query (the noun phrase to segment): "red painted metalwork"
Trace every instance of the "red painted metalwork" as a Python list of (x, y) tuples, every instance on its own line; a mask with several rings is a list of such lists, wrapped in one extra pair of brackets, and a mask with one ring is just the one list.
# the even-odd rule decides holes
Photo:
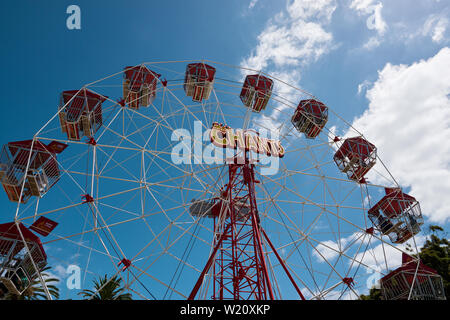
[[(56, 154), (61, 153), (68, 145), (54, 141), (47, 145), (44, 144), (38, 140), (25, 140), (23, 141), (11, 142), (3, 146), (0, 156), (0, 181), (10, 200), (16, 202), (26, 203), (31, 196), (41, 196), (51, 188), (60, 178), (60, 171), (56, 158)], [(23, 192), (21, 192), (23, 184)]]
[(94, 202), (94, 198), (90, 195), (88, 194), (84, 194), (83, 196), (82, 194), (82, 199), (85, 199), (81, 202), (84, 204), (86, 203), (90, 203)]
[(365, 174), (376, 164), (376, 147), (362, 137), (352, 137), (345, 140), (335, 154), (333, 158), (338, 167), (342, 172), (346, 173), (349, 179), (362, 183), (366, 182), (363, 179)]
[(442, 277), (437, 272), (437, 271), (425, 265), (421, 262), (402, 252), (402, 266), (389, 273), (380, 280), (381, 292), (384, 299), (389, 300), (405, 300), (409, 299), (416, 300), (446, 300), (445, 295)]
[(353, 287), (354, 285), (354, 279), (350, 277), (346, 277), (342, 279), (343, 283), (347, 285), (349, 287)]
[(66, 133), (69, 140), (79, 141), (82, 135), (89, 137), (93, 136), (102, 125), (103, 124), (102, 113), (102, 104), (107, 98), (107, 97), (97, 94), (85, 88), (78, 90), (71, 90), (62, 92), (59, 108), (59, 115), (61, 130)]
[(260, 221), (256, 201), (254, 165), (247, 162), (243, 164), (229, 164), (228, 169), (228, 184), (224, 187), (219, 199), (210, 200), (207, 204), (199, 202), (201, 207), (191, 205), (191, 213), (198, 215), (200, 210), (205, 210), (204, 215), (213, 218), (215, 231), (214, 248), (188, 299), (195, 298), (203, 282), (206, 273), (212, 269), (213, 278), (212, 293), (212, 299), (217, 300), (231, 299), (236, 300), (246, 300), (250, 299), (261, 300), (274, 299), (271, 280), (269, 276), (263, 249), (263, 236), (265, 237), (297, 291), (302, 299), (304, 298), (287, 268), (260, 225)]
[(217, 252), (221, 246), (223, 239), (227, 237), (227, 232), (231, 225), (227, 225), (222, 234), (218, 235), (218, 240), (216, 240), (216, 243), (212, 253), (211, 254), (195, 285), (188, 298), (188, 300), (193, 300), (195, 297), (203, 282), (204, 278), (204, 277), (211, 267), (214, 262), (215, 257), (217, 253)]
[(312, 139), (318, 136), (326, 124), (328, 119), (328, 107), (322, 103), (316, 100), (313, 99), (301, 100), (294, 114), (291, 119), (291, 121), (296, 129), (300, 132), (304, 133), (306, 138)]
[(244, 82), (240, 95), (241, 100), (244, 104), (246, 106), (250, 108), (255, 112), (259, 112), (264, 109), (265, 109), (272, 93), (273, 81), (267, 77), (257, 74), (253, 75), (247, 75)]
[(146, 107), (151, 104), (156, 96), (156, 90), (158, 79), (161, 75), (149, 70), (144, 64), (139, 66), (132, 67), (130, 66), (126, 67), (124, 72), (123, 93), (124, 98), (129, 107), (133, 109), (137, 109), (141, 106)]
[(128, 259), (124, 258), (119, 262), (118, 266), (121, 266), (119, 265), (123, 264), (122, 272), (128, 269), (132, 264), (132, 262)]
[(397, 243), (403, 243), (410, 239), (410, 238), (421, 231), (420, 227), (424, 222), (421, 211), (419, 202), (413, 197), (402, 192), (401, 188), (385, 188), (386, 195), (377, 203), (373, 207), (368, 210), (368, 216), (378, 231), (385, 235), (388, 235), (392, 242)]
[(0, 296), (9, 293), (17, 295), (21, 295), (29, 286), (33, 284), (32, 279), (35, 279), (37, 272), (41, 272), (47, 263), (47, 257), (44, 249), (39, 237), (32, 232), (20, 222), (11, 222), (9, 223), (0, 224), (0, 258), (2, 262), (0, 265)]
[(207, 64), (201, 63), (192, 63), (187, 65), (185, 76), (184, 84), (184, 88), (186, 95), (192, 97), (193, 101), (200, 102), (205, 99), (205, 100), (209, 99), (210, 94), (213, 86), (216, 70), (215, 68)]
[(301, 291), (287, 268), (287, 267), (282, 259), (279, 255), (276, 249), (273, 245), (269, 238), (264, 230), (264, 229), (261, 228), (261, 231), (265, 238), (267, 242), (276, 256), (280, 264), (283, 268), (288, 277), (291, 282), (302, 300), (306, 300)]
[(39, 237), (37, 236), (21, 223), (16, 224), (14, 221), (9, 223), (0, 224), (0, 236), (3, 240), (0, 240), (0, 248), (3, 248), (0, 251), (0, 255), (6, 254), (4, 245), (10, 240), (19, 240), (19, 244), (15, 248), (16, 253), (20, 252), (24, 246), (20, 235), (21, 233), (26, 242), (36, 244), (40, 254), (40, 259), (35, 261), (37, 263), (42, 261), (46, 261), (47, 257), (44, 250), (43, 246)]
[(95, 146), (97, 144), (96, 140), (92, 137), (90, 137), (87, 142), (87, 144), (89, 144), (93, 146)]
[(55, 229), (58, 224), (58, 223), (43, 216), (41, 216), (30, 226), (30, 230), (32, 230), (37, 233), (43, 236), (47, 236)]

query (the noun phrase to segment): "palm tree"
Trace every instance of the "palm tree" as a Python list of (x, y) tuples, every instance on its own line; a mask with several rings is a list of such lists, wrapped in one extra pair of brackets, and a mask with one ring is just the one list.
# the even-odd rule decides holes
[[(5, 297), (6, 300), (37, 300), (46, 299), (48, 298), (40, 280), (39, 276), (36, 272), (30, 282), (30, 286), (21, 294), (17, 295), (18, 294), (8, 293)], [(42, 279), (43, 279), (50, 294), (54, 299), (59, 299), (59, 289), (56, 285), (57, 282), (59, 282), (59, 279), (51, 276), (51, 274), (47, 272), (51, 269), (51, 266), (47, 266), (40, 272)]]
[(122, 279), (117, 276), (117, 275), (109, 279), (107, 278), (107, 274), (103, 277), (99, 277), (98, 280), (94, 280), (94, 290), (84, 290), (78, 293), (87, 299), (98, 300), (132, 300), (132, 297), (130, 293), (122, 293), (125, 289), (121, 285)]

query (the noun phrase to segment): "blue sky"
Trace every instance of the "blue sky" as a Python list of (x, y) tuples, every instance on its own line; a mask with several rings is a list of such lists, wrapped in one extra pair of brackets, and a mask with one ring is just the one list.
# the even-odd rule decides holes
[[(450, 129), (449, 75), (450, 65), (450, 7), (447, 1), (425, 0), (411, 6), (410, 1), (364, 0), (270, 1), (266, 0), (194, 1), (132, 1), (72, 1), (28, 1), (0, 2), (0, 40), (2, 44), (0, 55), (0, 69), (2, 73), (1, 143), (29, 139), (56, 113), (60, 91), (78, 88), (85, 84), (122, 70), (126, 66), (152, 61), (206, 59), (263, 71), (311, 93), (327, 104), (337, 114), (360, 131), (379, 148), (381, 158), (398, 182), (420, 201), (427, 224), (438, 223), (448, 229), (450, 206), (448, 195), (450, 191)], [(81, 30), (69, 30), (66, 26), (66, 8), (74, 3), (81, 8)], [(3, 223), (13, 219), (16, 207), (2, 192), (0, 199), (4, 209)], [(79, 253), (71, 251), (66, 261), (58, 260), (58, 253), (54, 254), (57, 276), (64, 277), (63, 269)], [(330, 122), (330, 128), (340, 136), (346, 136), (351, 131), (343, 121)], [(268, 120), (264, 123), (276, 123), (280, 116), (275, 109)], [(110, 262), (99, 260), (99, 275)], [(381, 184), (383, 180), (371, 175), (372, 182)], [(53, 252), (63, 251), (61, 247), (50, 245)], [(65, 297), (75, 293), (62, 288)], [(134, 246), (124, 239), (124, 246)], [(293, 93), (288, 90), (286, 94), (289, 98)]]

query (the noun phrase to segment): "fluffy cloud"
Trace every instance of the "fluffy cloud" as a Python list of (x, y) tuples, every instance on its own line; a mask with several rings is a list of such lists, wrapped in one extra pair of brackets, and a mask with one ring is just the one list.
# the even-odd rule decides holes
[(316, 250), (311, 253), (315, 256), (318, 262), (324, 262), (323, 258), (327, 260), (332, 260), (339, 255), (344, 253), (348, 254), (348, 250), (353, 247), (356, 242), (359, 246), (359, 243), (364, 242), (362, 243), (367, 243), (368, 239), (363, 233), (357, 232), (359, 233), (354, 233), (350, 236), (341, 238), (338, 243), (332, 240), (321, 241), (315, 248)]
[(381, 44), (381, 42), (377, 36), (376, 36), (369, 38), (369, 39), (363, 46), (364, 49), (371, 50), (377, 47)]
[[(379, 72), (378, 79), (367, 92), (366, 96), (369, 101), (369, 107), (362, 115), (354, 120), (352, 126), (364, 133), (366, 138), (377, 146), (381, 158), (397, 181), (402, 187), (411, 187), (410, 194), (417, 198), (421, 205), (424, 215), (434, 222), (446, 222), (450, 217), (450, 138), (450, 72), (450, 48), (444, 48), (434, 56), (427, 60), (422, 60), (411, 65), (396, 65), (388, 64)], [(368, 177), (373, 183), (387, 183), (378, 175), (373, 174)], [(379, 161), (375, 169), (382, 170)]]
[(379, 241), (376, 242), (368, 252), (361, 252), (356, 255), (354, 259), (358, 261), (371, 268), (366, 271), (370, 272), (377, 271), (385, 273), (389, 270), (395, 269), (401, 266), (402, 262), (402, 252), (406, 252), (407, 244), (411, 245), (414, 249), (415, 245), (418, 248), (422, 247), (426, 240), (424, 236), (419, 234), (412, 240), (400, 245), (396, 245), (395, 247), (383, 244)]
[(432, 41), (438, 43), (442, 42), (446, 40), (446, 37), (445, 37), (449, 21), (448, 20), (445, 16), (433, 15), (431, 15), (425, 22), (424, 26), (423, 27), (422, 34), (431, 36)]
[(259, 0), (251, 0), (251, 2), (249, 4), (248, 9), (252, 9), (256, 4), (258, 1)]
[(296, 0), (287, 5), (287, 10), (290, 16), (294, 19), (305, 19), (307, 20), (313, 18), (324, 20), (328, 22), (331, 20), (332, 15), (336, 9), (336, 5), (334, 0)]
[(330, 33), (324, 30), (322, 23), (330, 20), (332, 14), (336, 8), (333, 0), (307, 1), (300, 1), (298, 0), (291, 3), (287, 6), (286, 12), (280, 12), (265, 28), (258, 37), (258, 43), (254, 51), (245, 59), (241, 63), (242, 66), (258, 70), (272, 68), (276, 71), (281, 68), (292, 66), (297, 66), (317, 59), (328, 51), (332, 42), (333, 37)]
[(359, 83), (357, 91), (358, 95), (361, 95), (371, 84), (371, 82), (367, 80), (363, 81), (360, 85)]
[[(299, 88), (300, 73), (297, 68), (315, 61), (330, 51), (333, 45), (333, 35), (324, 28), (331, 20), (332, 15), (336, 8), (335, 0), (296, 0), (288, 2), (285, 10), (275, 15), (257, 38), (258, 42), (254, 50), (241, 62), (241, 66), (257, 70), (262, 70)], [(261, 116), (258, 120), (260, 124), (270, 128), (277, 128), (279, 113), (284, 107), (280, 104), (279, 111), (275, 110), (268, 116)], [(288, 98), (296, 91), (292, 89), (290, 92), (283, 92), (283, 97)]]
[(353, 0), (350, 5), (350, 9), (354, 10), (361, 16), (367, 16), (366, 25), (369, 30), (376, 30), (376, 35), (369, 38), (369, 39), (363, 46), (364, 49), (371, 50), (377, 47), (381, 44), (382, 40), (381, 40), (387, 29), (387, 24), (384, 19), (382, 15), (382, 10), (383, 6), (382, 2), (375, 3), (374, 0)]
[(293, 66), (316, 59), (325, 53), (332, 38), (331, 34), (326, 32), (319, 24), (298, 19), (288, 25), (269, 25), (258, 37), (259, 42), (255, 51), (243, 64), (254, 69), (265, 69), (271, 62), (277, 67)]
[[(341, 251), (339, 247), (339, 244), (334, 241), (330, 240), (322, 241), (322, 242), (316, 246), (316, 251), (311, 252), (316, 258), (319, 262), (324, 262), (324, 260), (322, 259), (331, 260), (337, 257), (343, 250)], [(347, 239), (345, 238), (341, 239), (341, 243), (343, 247), (347, 243)]]
[[(383, 273), (401, 266), (402, 260), (402, 252), (405, 252), (408, 247), (414, 251), (418, 248), (422, 247), (426, 241), (426, 237), (420, 234), (402, 244), (392, 246), (373, 238), (368, 237), (361, 233), (355, 233), (347, 237), (341, 238), (338, 243), (333, 240), (329, 240), (323, 241), (316, 246), (313, 255), (319, 263), (324, 263), (325, 259), (330, 262), (340, 255), (346, 255), (352, 258), (343, 258), (349, 266), (355, 261), (367, 267), (367, 273), (372, 273), (376, 272)], [(354, 250), (362, 244), (367, 249), (355, 254)], [(389, 238), (385, 237), (382, 239), (390, 244)]]
[(374, 31), (361, 47), (367, 50), (371, 50), (379, 46), (384, 43), (398, 44), (400, 42), (407, 44), (411, 44), (411, 40), (418, 41), (422, 41), (425, 36), (430, 39), (436, 44), (444, 44), (449, 42), (449, 18), (450, 6), (444, 3), (440, 4), (429, 1), (417, 2), (417, 5), (413, 8), (408, 5), (408, 0), (391, 1), (383, 0), (346, 0), (350, 2), (347, 8), (355, 13), (359, 16), (365, 19), (366, 27), (370, 30)]

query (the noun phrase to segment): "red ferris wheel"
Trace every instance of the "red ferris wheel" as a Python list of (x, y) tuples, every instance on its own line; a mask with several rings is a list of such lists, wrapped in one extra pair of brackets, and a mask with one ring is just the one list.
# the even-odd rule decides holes
[[(85, 85), (80, 89), (62, 91), (56, 113), (30, 140), (5, 143), (0, 158), (0, 181), (9, 200), (17, 203), (17, 208), (0, 227), (0, 291), (3, 297), (9, 293), (20, 294), (37, 278), (45, 288), (41, 273), (47, 264), (77, 264), (82, 268), (84, 285), (93, 277), (107, 273), (123, 280), (124, 288), (138, 299), (357, 299), (368, 287), (370, 277), (379, 281), (385, 299), (444, 299), (442, 280), (435, 271), (417, 261), (405, 248), (406, 242), (417, 250), (415, 239), (423, 223), (419, 202), (404, 191), (378, 157), (377, 148), (327, 104), (304, 90), (263, 72), (203, 60), (190, 61), (151, 62), (125, 68), (121, 71)], [(393, 257), (403, 257), (395, 266)]]

